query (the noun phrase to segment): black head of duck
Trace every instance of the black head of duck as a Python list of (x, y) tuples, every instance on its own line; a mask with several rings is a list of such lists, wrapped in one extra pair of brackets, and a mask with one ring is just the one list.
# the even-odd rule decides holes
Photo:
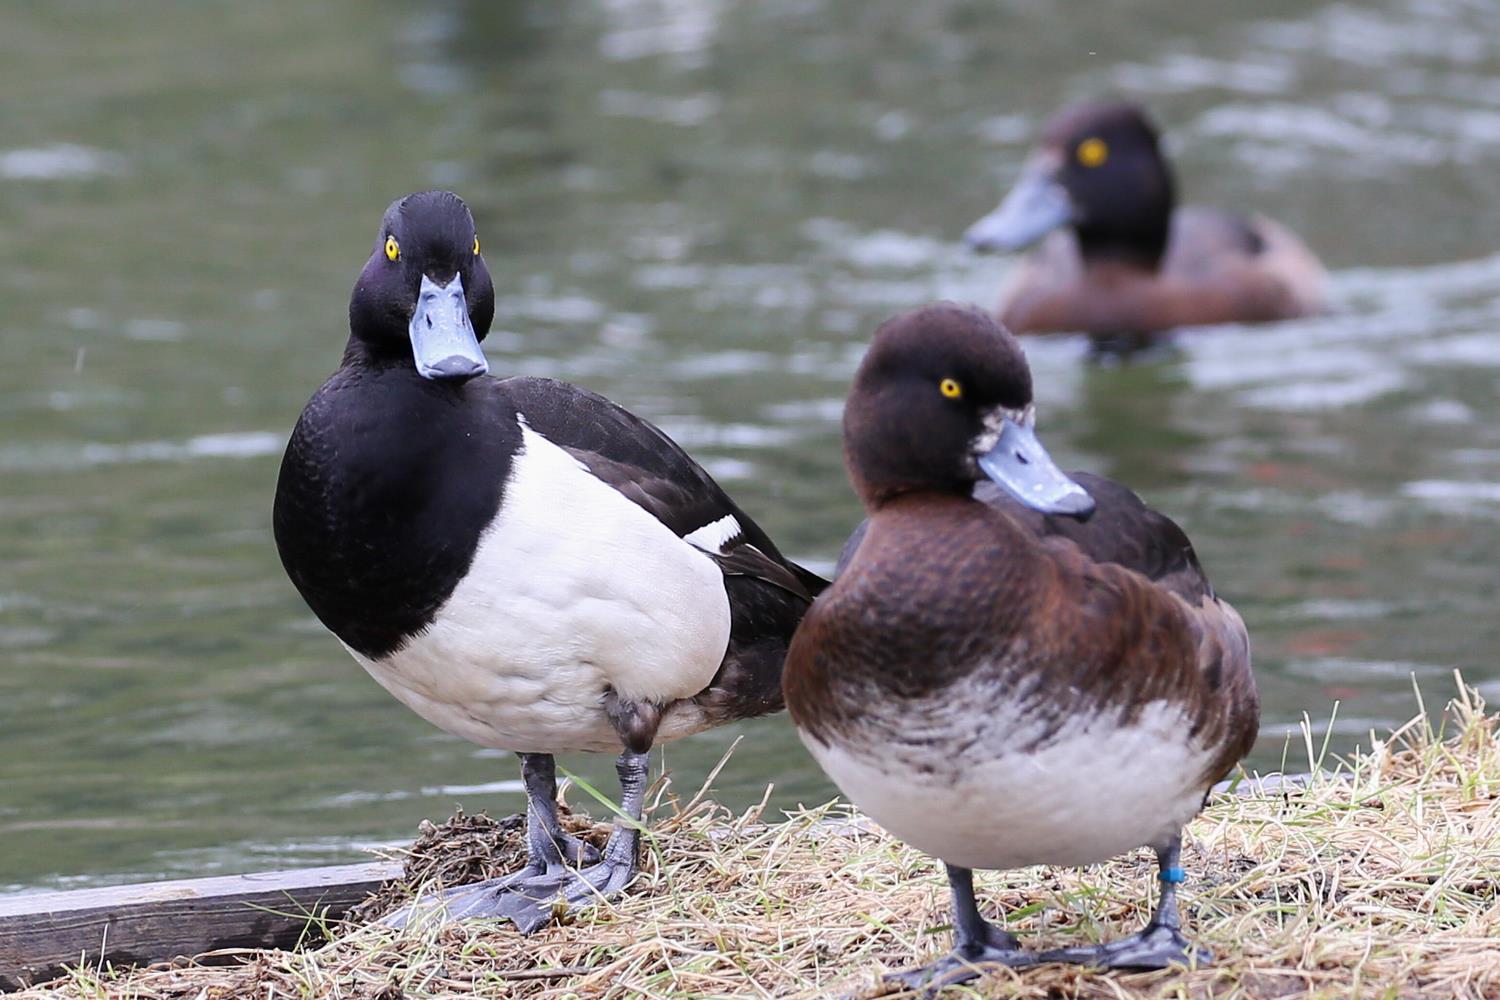
[(1057, 228), (1072, 227), (1085, 259), (1117, 258), (1155, 269), (1166, 251), (1172, 211), (1176, 208), (1176, 183), (1170, 165), (1161, 151), (1158, 130), (1138, 107), (1125, 103), (1084, 103), (1066, 108), (1045, 125), (1037, 148), (1027, 160), (1022, 173), (998, 209), (972, 225), (964, 239), (975, 250), (1015, 252), (1030, 247)]
[(424, 379), (461, 383), (489, 371), (479, 343), (488, 332), (495, 312), (494, 289), (471, 212), (460, 197), (445, 191), (428, 191), (397, 199), (385, 211), (370, 255), (355, 284), (349, 306), (351, 346), (373, 361), (411, 364)]
[(1125, 101), (1084, 102), (1064, 108), (1045, 125), (1038, 144), (1002, 205), (969, 228), (964, 239), (974, 250), (1014, 252), (1042, 244), (1014, 271), (1002, 291), (998, 314), (1017, 333), (1071, 330), (1107, 336), (1154, 333), (1185, 325), (1279, 320), (1323, 311), (1326, 275), (1316, 256), (1288, 229), (1262, 216), (1199, 206), (1178, 206), (1175, 172), (1162, 149), (1158, 129), (1140, 106)]
[[(782, 708), (780, 676), (787, 642), (824, 580), (791, 562), (695, 461), (656, 427), (597, 394), (550, 378), (491, 377), (480, 345), (494, 317), (495, 293), (469, 209), (451, 192), (425, 192), (401, 198), (387, 210), (349, 301), (350, 333), (341, 363), (305, 407), (288, 443), (277, 488), (273, 521), (278, 550), (291, 580), (318, 618), (381, 685), (431, 723), (479, 745), (519, 753), (528, 806), (528, 864), (514, 877), (457, 889), (446, 896), (446, 916), (504, 916), (528, 933), (550, 921), (560, 903), (577, 908), (620, 891), (634, 875), (649, 749), (655, 744)], [(624, 819), (601, 853), (563, 832), (558, 822), (553, 754), (568, 751), (617, 752)]]

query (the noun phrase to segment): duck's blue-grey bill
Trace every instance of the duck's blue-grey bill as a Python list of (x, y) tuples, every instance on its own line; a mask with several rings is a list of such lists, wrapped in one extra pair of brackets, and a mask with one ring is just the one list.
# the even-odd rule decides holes
[(996, 445), (978, 458), (979, 467), (992, 480), (1020, 502), (1043, 513), (1069, 515), (1085, 521), (1094, 511), (1095, 503), (1084, 488), (1064, 474), (1054, 463), (1031, 429), (1006, 419)]
[(975, 223), (965, 232), (964, 241), (972, 249), (978, 251), (1017, 251), (1032, 245), (1053, 230), (1070, 222), (1074, 212), (1071, 200), (1065, 189), (1053, 178), (1051, 169), (1034, 164), (1026, 169), (998, 208)]
[(440, 286), (424, 274), (409, 328), (409, 332), (416, 368), (427, 379), (463, 381), (487, 373), (488, 366), (470, 320), (460, 274), (456, 274), (446, 285)]

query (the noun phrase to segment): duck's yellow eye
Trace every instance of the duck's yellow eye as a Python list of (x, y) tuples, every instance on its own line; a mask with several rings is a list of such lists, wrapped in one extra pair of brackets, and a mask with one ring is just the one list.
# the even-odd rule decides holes
[(399, 245), (394, 236), (388, 235), (384, 245), (384, 250), (388, 260), (394, 262), (398, 260), (400, 256), (400, 250)]
[(940, 391), (945, 398), (952, 399), (959, 399), (962, 395), (962, 388), (958, 382), (951, 378), (944, 378), (939, 385)]
[(1105, 141), (1095, 136), (1084, 140), (1077, 148), (1076, 155), (1078, 162), (1086, 168), (1095, 168), (1101, 166), (1109, 157), (1109, 148)]
[(479, 238), (476, 233), (473, 244), (473, 254), (476, 256), (480, 255), (481, 251), (481, 247)]

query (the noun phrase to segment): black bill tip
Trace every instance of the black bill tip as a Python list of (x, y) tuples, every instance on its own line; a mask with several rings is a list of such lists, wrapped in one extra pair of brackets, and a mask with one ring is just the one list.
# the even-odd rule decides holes
[(487, 365), (470, 357), (459, 354), (453, 354), (424, 367), (421, 373), (429, 379), (459, 383), (465, 382), (487, 372)]

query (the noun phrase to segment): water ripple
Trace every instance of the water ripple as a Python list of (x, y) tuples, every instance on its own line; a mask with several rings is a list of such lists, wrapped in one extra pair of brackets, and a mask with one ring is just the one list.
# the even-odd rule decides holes
[(195, 436), (184, 441), (146, 441), (117, 444), (91, 442), (78, 445), (25, 445), (0, 448), (0, 471), (27, 473), (69, 471), (113, 465), (162, 462), (182, 462), (200, 459), (253, 458), (279, 454), (285, 446), (285, 436), (270, 432), (239, 432)]

